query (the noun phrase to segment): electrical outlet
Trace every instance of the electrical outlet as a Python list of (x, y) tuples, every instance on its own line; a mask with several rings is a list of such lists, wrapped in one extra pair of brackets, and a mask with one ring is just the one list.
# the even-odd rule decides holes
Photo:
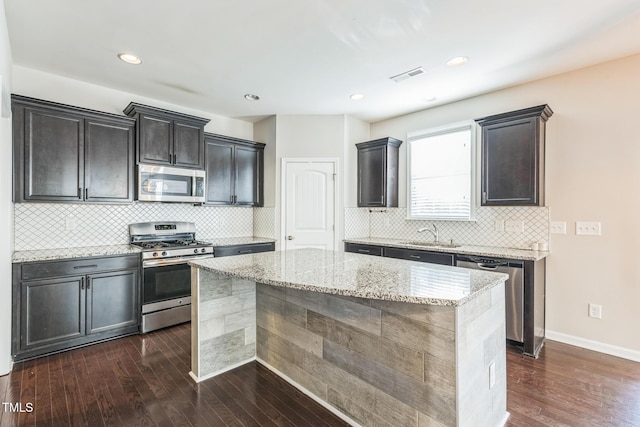
[(67, 216), (65, 219), (65, 230), (68, 231), (72, 231), (76, 230), (76, 221), (75, 217), (71, 216)]
[(588, 306), (589, 312), (589, 317), (600, 319), (602, 319), (602, 307), (601, 305), (593, 304), (590, 303)]
[(494, 231), (501, 232), (505, 231), (505, 224), (504, 220), (495, 220), (494, 225)]
[(576, 235), (588, 235), (601, 236), (601, 222), (576, 222)]
[(505, 222), (505, 231), (512, 233), (523, 233), (524, 231), (524, 221), (509, 220)]
[(557, 221), (559, 222), (551, 222), (550, 225), (550, 233), (553, 234), (566, 234), (566, 222), (562, 221), (561, 222)]
[(492, 361), (489, 366), (489, 388), (491, 389), (495, 386), (496, 378), (496, 374), (495, 361)]

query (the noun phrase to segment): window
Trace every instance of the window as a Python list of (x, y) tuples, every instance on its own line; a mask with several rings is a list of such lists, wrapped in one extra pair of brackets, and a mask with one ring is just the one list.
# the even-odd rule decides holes
[(408, 135), (408, 219), (470, 221), (475, 219), (474, 189), (475, 185), (475, 124), (470, 121), (412, 133)]

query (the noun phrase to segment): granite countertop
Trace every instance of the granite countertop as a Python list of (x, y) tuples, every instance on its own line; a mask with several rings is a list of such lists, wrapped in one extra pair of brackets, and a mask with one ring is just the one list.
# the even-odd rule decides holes
[(317, 249), (298, 249), (192, 261), (189, 265), (230, 276), (282, 287), (346, 296), (433, 305), (459, 306), (480, 294), (505, 281), (509, 276), (502, 273), (496, 273), (410, 261)]
[(406, 243), (408, 239), (370, 238), (365, 237), (361, 238), (354, 238), (344, 239), (344, 242), (362, 244), (412, 249), (426, 250), (434, 252), (441, 252), (470, 255), (512, 259), (532, 261), (538, 261), (547, 257), (551, 253), (548, 251), (535, 251), (523, 249), (470, 245), (462, 244), (461, 246), (453, 248), (447, 247), (439, 247), (418, 245)]
[[(138, 253), (142, 251), (140, 248), (124, 244), (119, 245), (111, 245), (47, 249), (20, 251), (14, 251), (12, 258), (12, 263), (52, 260), (79, 258), (97, 256), (122, 255), (127, 254)], [(271, 239), (251, 236), (247, 237), (219, 238), (203, 239), (198, 236), (198, 240), (209, 242), (214, 246), (228, 246), (257, 243), (264, 243), (275, 242), (275, 239)]]
[(277, 241), (274, 239), (253, 236), (245, 237), (218, 238), (202, 238), (198, 235), (196, 239), (211, 243), (214, 247), (227, 246), (241, 245), (246, 244), (265, 243), (269, 243)]
[(119, 255), (133, 254), (141, 252), (141, 249), (125, 244), (123, 245), (112, 245), (98, 246), (80, 247), (64, 248), (18, 251), (13, 252), (12, 263), (54, 260), (100, 256)]

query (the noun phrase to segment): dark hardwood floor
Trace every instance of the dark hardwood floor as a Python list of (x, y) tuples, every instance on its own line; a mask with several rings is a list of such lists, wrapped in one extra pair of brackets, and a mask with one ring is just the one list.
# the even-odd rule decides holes
[[(117, 426), (140, 425), (185, 426), (335, 426), (346, 424), (262, 366), (254, 362), (196, 385), (188, 374), (190, 367), (190, 325), (186, 324), (148, 334), (132, 336), (17, 364), (9, 375), (0, 377), (0, 395), (3, 402), (21, 403), (23, 412), (12, 412), (5, 403), (0, 409), (0, 426), (28, 425), (45, 426)], [(511, 348), (507, 351), (508, 410), (512, 414), (507, 426), (640, 426), (640, 363), (633, 362), (554, 342), (547, 342), (538, 360), (524, 357)], [(29, 413), (27, 403), (33, 403), (33, 411)]]

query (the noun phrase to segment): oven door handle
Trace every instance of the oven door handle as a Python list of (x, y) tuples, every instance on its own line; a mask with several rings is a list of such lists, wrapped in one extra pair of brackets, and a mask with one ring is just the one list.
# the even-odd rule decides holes
[(207, 255), (199, 256), (183, 257), (167, 259), (151, 260), (147, 260), (143, 261), (143, 268), (167, 266), (181, 264), (185, 264), (190, 261), (204, 259), (213, 257), (213, 255), (209, 254)]

